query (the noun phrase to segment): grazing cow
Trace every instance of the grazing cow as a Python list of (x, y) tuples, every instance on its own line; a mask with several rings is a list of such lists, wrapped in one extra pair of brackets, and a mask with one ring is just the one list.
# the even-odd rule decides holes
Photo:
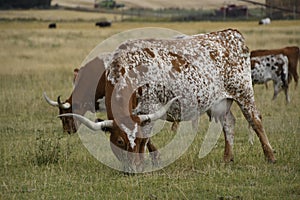
[(95, 26), (104, 27), (110, 27), (111, 26), (111, 22), (105, 21), (99, 21), (101, 22), (97, 22), (96, 21)]
[(264, 84), (271, 80), (273, 81), (274, 88), (274, 92), (273, 101), (281, 90), (282, 89), (284, 89), (287, 103), (291, 101), (290, 100), (288, 93), (288, 57), (281, 54), (276, 54), (278, 55), (269, 55), (265, 56), (253, 57), (251, 59), (251, 73), (253, 86), (255, 84)]
[[(233, 160), (232, 144), (233, 145), (235, 119), (230, 109), (233, 101), (237, 102), (247, 120), (259, 137), (264, 154), (269, 161), (274, 162), (275, 158), (262, 124), (260, 114), (255, 105), (251, 76), (249, 52), (242, 35), (236, 30), (226, 30), (176, 39), (150, 39), (130, 40), (120, 45), (115, 52), (114, 56), (107, 70), (105, 94), (108, 120), (100, 122), (93, 122), (80, 115), (72, 114), (66, 114), (60, 116), (74, 116), (91, 129), (98, 130), (105, 128), (111, 133), (110, 138), (112, 150), (118, 159), (134, 170), (143, 170), (143, 156), (150, 132), (154, 121), (167, 114), (168, 120), (181, 121), (195, 120), (201, 114), (208, 112), (212, 118), (221, 122), (225, 136), (225, 143), (224, 160), (229, 161)], [(141, 92), (139, 114), (133, 114), (133, 110), (137, 104), (137, 91)], [(160, 104), (166, 104), (159, 109)]]
[(250, 57), (256, 57), (269, 55), (273, 55), (282, 54), (288, 57), (288, 73), (289, 71), (288, 79), (288, 83), (290, 83), (293, 77), (297, 87), (298, 83), (299, 76), (297, 71), (297, 67), (300, 54), (299, 53), (299, 47), (295, 46), (290, 46), (288, 47), (287, 47), (279, 49), (270, 49), (255, 50), (251, 51)]
[(49, 29), (55, 29), (57, 27), (56, 24), (57, 23), (50, 23), (48, 26)]
[[(78, 75), (77, 75), (74, 83), (74, 87), (73, 91), (71, 95), (66, 101), (62, 102), (61, 101), (59, 96), (56, 101), (51, 100), (44, 92), (44, 97), (47, 102), (51, 105), (59, 108), (59, 113), (61, 114), (74, 112), (79, 114), (83, 114), (87, 111), (91, 111), (94, 112), (99, 109), (99, 104), (96, 102), (100, 99), (104, 97), (105, 93), (105, 84), (100, 83), (105, 83), (104, 74), (105, 69), (105, 65), (103, 59), (97, 57), (91, 61), (84, 66), (80, 68)], [(76, 133), (77, 129), (76, 125), (72, 117), (61, 117), (62, 122), (64, 131), (69, 133)], [(99, 80), (99, 84), (95, 85), (92, 80)]]
[[(45, 91), (43, 95), (46, 101), (51, 105), (59, 108), (59, 114), (72, 113), (83, 114), (89, 111), (93, 112), (98, 111), (103, 111), (106, 109), (102, 102), (105, 97), (105, 62), (110, 59), (110, 55), (108, 54), (101, 57), (102, 58), (97, 57), (92, 60), (78, 70), (77, 67), (74, 71), (74, 88), (72, 93), (70, 97), (65, 101), (61, 103), (60, 96), (58, 96), (57, 101), (53, 101), (47, 96)], [(77, 128), (79, 124), (75, 124), (73, 117), (67, 116), (61, 116), (62, 123), (64, 132), (68, 132), (69, 134), (77, 132)], [(151, 154), (153, 161), (157, 160), (159, 155), (155, 146), (154, 146), (149, 139), (147, 146), (149, 152), (156, 152)], [(96, 86), (94, 80), (99, 80)]]
[(271, 24), (271, 19), (269, 18), (263, 18), (265, 19), (261, 19), (259, 22), (259, 25), (266, 25)]

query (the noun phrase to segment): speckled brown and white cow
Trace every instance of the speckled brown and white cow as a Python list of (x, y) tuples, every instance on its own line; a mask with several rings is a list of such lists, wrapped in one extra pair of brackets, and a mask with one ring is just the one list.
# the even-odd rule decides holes
[[(94, 130), (98, 130), (104, 127), (110, 131), (111, 148), (118, 159), (137, 170), (142, 169), (144, 151), (150, 134), (152, 122), (164, 116), (172, 116), (171, 119), (180, 121), (194, 120), (200, 115), (209, 111), (212, 117), (221, 122), (225, 135), (225, 145), (224, 160), (229, 161), (233, 159), (232, 147), (233, 143), (235, 118), (230, 110), (233, 100), (238, 104), (247, 120), (259, 137), (265, 156), (269, 161), (274, 162), (275, 158), (262, 124), (260, 114), (255, 105), (251, 76), (249, 51), (240, 32), (236, 30), (230, 29), (206, 34), (202, 34), (176, 39), (149, 39), (131, 40), (121, 44), (115, 52), (107, 72), (106, 89), (106, 104), (108, 120), (96, 123), (89, 120), (79, 115), (73, 115), (90, 128)], [(136, 91), (141, 93), (141, 102), (138, 114), (131, 114), (137, 104)]]
[(251, 73), (253, 86), (255, 84), (264, 84), (271, 80), (273, 81), (274, 89), (274, 91), (273, 100), (277, 97), (278, 93), (283, 89), (285, 93), (287, 103), (291, 101), (290, 100), (288, 93), (288, 57), (282, 54), (278, 54), (276, 55), (270, 55), (254, 57), (251, 58)]

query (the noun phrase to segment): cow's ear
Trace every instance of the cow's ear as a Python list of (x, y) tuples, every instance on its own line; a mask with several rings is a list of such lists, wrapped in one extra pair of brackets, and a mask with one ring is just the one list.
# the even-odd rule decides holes
[(75, 76), (76, 75), (77, 75), (79, 71), (78, 67), (77, 69), (76, 67), (73, 71)]
[[(111, 128), (105, 127), (101, 129), (103, 130), (102, 131), (111, 133)], [(95, 121), (96, 122), (98, 122), (105, 121), (103, 120), (99, 118), (98, 117)]]
[(76, 103), (72, 103), (72, 109), (75, 110), (80, 108), (80, 104)]

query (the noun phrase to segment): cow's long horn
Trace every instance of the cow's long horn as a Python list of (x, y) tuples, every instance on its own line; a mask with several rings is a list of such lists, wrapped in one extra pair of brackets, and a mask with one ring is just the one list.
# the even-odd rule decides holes
[(57, 101), (59, 107), (63, 109), (69, 109), (71, 107), (70, 103), (66, 102), (67, 103), (61, 103), (60, 96), (58, 96)]
[(90, 129), (94, 131), (102, 130), (104, 128), (111, 128), (113, 125), (113, 120), (106, 120), (99, 122), (94, 122), (85, 117), (84, 116), (72, 113), (68, 113), (64, 114), (58, 115), (58, 117), (72, 116), (76, 118), (82, 123), (88, 127)]
[(138, 115), (139, 119), (140, 119), (141, 123), (147, 121), (154, 121), (159, 119), (166, 114), (166, 113), (174, 101), (180, 98), (180, 96), (176, 97), (172, 99), (166, 104), (163, 106), (156, 112), (152, 114), (144, 115)]
[(49, 98), (46, 94), (46, 92), (43, 92), (43, 96), (47, 103), (53, 106), (58, 107), (59, 105), (57, 101), (54, 101)]

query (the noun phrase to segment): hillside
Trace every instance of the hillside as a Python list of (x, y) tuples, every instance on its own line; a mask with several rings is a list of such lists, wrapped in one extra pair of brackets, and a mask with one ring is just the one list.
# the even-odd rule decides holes
[(171, 0), (173, 1), (167, 0), (149, 0), (145, 1), (135, 0), (118, 0), (123, 3), (129, 7), (133, 7), (150, 8), (154, 9), (165, 8), (171, 8), (169, 7), (176, 8), (193, 8), (197, 9), (204, 8), (215, 8), (219, 7), (224, 4), (224, 0), (212, 0), (214, 1), (206, 0), (201, 0), (203, 1), (195, 0), (188, 0), (184, 1), (180, 0)]
[[(154, 9), (167, 8), (180, 8), (193, 9), (191, 8), (198, 9), (205, 9), (218, 8), (222, 6), (222, 5), (231, 4), (231, 3), (239, 5), (246, 5), (250, 7), (254, 7), (250, 4), (247, 4), (247, 3), (236, 0), (226, 1), (228, 0), (184, 0), (186, 1), (178, 0), (148, 0), (144, 1), (138, 0), (117, 0), (118, 3), (122, 3), (126, 5), (127, 8), (150, 8)], [(94, 4), (95, 0), (52, 0), (52, 5), (58, 4), (61, 5), (75, 7), (87, 7), (92, 8)], [(254, 0), (261, 3), (265, 3), (265, 0)]]

